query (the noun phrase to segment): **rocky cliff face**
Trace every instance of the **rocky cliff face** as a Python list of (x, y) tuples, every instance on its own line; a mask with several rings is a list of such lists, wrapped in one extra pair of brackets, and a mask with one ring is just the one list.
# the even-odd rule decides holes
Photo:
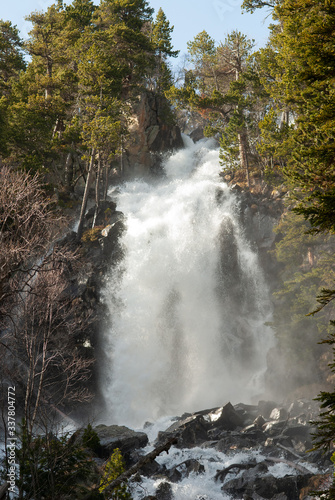
[(126, 151), (123, 155), (122, 162), (123, 175), (126, 177), (143, 177), (160, 171), (162, 154), (179, 148), (183, 147), (183, 143), (179, 127), (175, 124), (168, 104), (163, 97), (147, 92), (140, 96), (138, 102), (134, 107), (134, 112), (130, 128), (130, 138), (125, 146)]
[(281, 195), (277, 195), (277, 191), (273, 191), (269, 186), (265, 185), (259, 192), (243, 191), (236, 185), (231, 188), (240, 193), (240, 214), (241, 222), (245, 230), (246, 237), (254, 246), (258, 253), (260, 263), (264, 272), (271, 291), (277, 281), (279, 268), (278, 262), (272, 252), (275, 248), (276, 236), (274, 229), (278, 223), (284, 211), (283, 197), (285, 196), (284, 191)]

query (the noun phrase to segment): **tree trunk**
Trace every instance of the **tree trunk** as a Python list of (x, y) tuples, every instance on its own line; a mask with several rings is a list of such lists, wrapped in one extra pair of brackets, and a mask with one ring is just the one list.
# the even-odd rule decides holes
[(280, 123), (280, 128), (282, 129), (286, 124), (287, 126), (289, 125), (290, 113), (288, 110), (286, 110), (282, 112)]
[(47, 73), (48, 81), (47, 85), (45, 89), (45, 99), (51, 98), (52, 96), (51, 80), (52, 76), (52, 62), (50, 58), (50, 57), (47, 56)]
[(104, 493), (109, 495), (113, 490), (115, 488), (125, 482), (134, 474), (140, 470), (146, 464), (151, 462), (164, 451), (167, 453), (172, 445), (177, 444), (178, 440), (176, 436), (171, 438), (163, 444), (158, 446), (152, 451), (140, 458), (140, 460), (134, 465), (115, 479), (107, 484), (104, 490)]
[(241, 168), (245, 170), (246, 174), (246, 178), (248, 187), (250, 188), (249, 166), (248, 162), (247, 149), (247, 140), (245, 131), (242, 132), (238, 134), (239, 149)]
[(66, 159), (65, 168), (65, 184), (68, 191), (72, 191), (73, 189), (72, 183), (73, 179), (73, 159), (72, 152), (69, 152)]
[(82, 235), (84, 220), (88, 198), (89, 192), (89, 190), (94, 173), (95, 148), (92, 148), (90, 163), (87, 177), (85, 187), (82, 203), (81, 208), (77, 233), (77, 239), (80, 240)]
[(103, 200), (105, 201), (107, 200), (108, 186), (108, 164), (106, 163), (104, 167), (104, 185), (103, 196)]
[(98, 167), (96, 175), (95, 194), (95, 211), (92, 226), (93, 229), (95, 227), (96, 219), (97, 217), (100, 204), (100, 186), (101, 166), (101, 157), (99, 152), (98, 159)]
[(7, 495), (7, 491), (9, 487), (9, 482), (5, 482), (0, 488), (0, 500), (5, 500), (5, 499)]
[(121, 147), (120, 164), (120, 176), (123, 177), (124, 166), (123, 165), (123, 138), (121, 134)]

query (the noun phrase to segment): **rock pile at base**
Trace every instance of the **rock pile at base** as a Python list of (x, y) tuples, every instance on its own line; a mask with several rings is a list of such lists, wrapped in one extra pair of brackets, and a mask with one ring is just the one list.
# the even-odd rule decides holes
[[(213, 480), (221, 483), (223, 498), (254, 500), (305, 500), (312, 499), (312, 491), (324, 488), (332, 473), (331, 453), (324, 454), (320, 451), (309, 451), (313, 447), (312, 438), (315, 428), (311, 422), (318, 417), (319, 410), (315, 402), (299, 400), (288, 405), (282, 406), (270, 401), (260, 401), (258, 405), (239, 404), (234, 406), (229, 403), (219, 408), (201, 411), (175, 418), (173, 424), (164, 431), (159, 433), (154, 446), (158, 447), (173, 438), (177, 440), (175, 446), (180, 449), (191, 448), (199, 449), (199, 459), (195, 458), (188, 460), (169, 469), (161, 465), (155, 460), (143, 467), (130, 481), (141, 481), (144, 476), (159, 480), (154, 496), (142, 496), (143, 500), (173, 500), (173, 484), (179, 482), (190, 475), (204, 474), (204, 466), (200, 451), (207, 447), (232, 456), (242, 451), (259, 451), (257, 461), (250, 452), (250, 461), (241, 463), (237, 462), (218, 470)], [(125, 451), (128, 466), (135, 464), (144, 453), (140, 448), (146, 445), (147, 441), (142, 433), (128, 432), (125, 427), (119, 427), (119, 437), (114, 436), (117, 426), (113, 426), (114, 432), (109, 443), (105, 425), (96, 431), (104, 433), (103, 444), (106, 451), (111, 452), (113, 444), (117, 442), (120, 449)], [(293, 472), (282, 477), (274, 477), (268, 469), (274, 464), (283, 462)], [(206, 499), (210, 499), (210, 491)]]

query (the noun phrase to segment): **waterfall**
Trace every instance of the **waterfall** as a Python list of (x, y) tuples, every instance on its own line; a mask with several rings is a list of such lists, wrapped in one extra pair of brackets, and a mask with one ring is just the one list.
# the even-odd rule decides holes
[(259, 264), (257, 254), (246, 239), (239, 220), (239, 203), (237, 197), (220, 178), (219, 154), (215, 140), (203, 140), (195, 144), (187, 137), (186, 147), (170, 156), (164, 164), (166, 176), (159, 182), (152, 183), (141, 180), (132, 180), (121, 185), (117, 197), (118, 208), (126, 215), (126, 229), (121, 239), (124, 255), (122, 261), (112, 267), (105, 290), (105, 299), (110, 310), (111, 324), (104, 338), (107, 360), (104, 364), (104, 392), (109, 411), (109, 416), (115, 423), (136, 426), (165, 415), (171, 415), (222, 405), (231, 400), (233, 404), (242, 400), (246, 402), (262, 391), (262, 378), (266, 365), (266, 355), (273, 341), (272, 330), (264, 324), (271, 316), (267, 287)]

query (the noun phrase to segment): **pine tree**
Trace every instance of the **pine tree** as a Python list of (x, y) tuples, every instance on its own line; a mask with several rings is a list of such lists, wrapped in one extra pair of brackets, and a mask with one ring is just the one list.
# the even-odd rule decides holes
[(240, 166), (245, 172), (247, 182), (249, 186), (249, 151), (248, 136), (249, 128), (247, 115), (251, 118), (252, 101), (251, 97), (251, 86), (245, 77), (248, 66), (247, 60), (253, 47), (253, 42), (240, 32), (234, 31), (221, 43), (216, 48), (214, 40), (204, 31), (196, 36), (193, 41), (188, 43), (188, 48), (193, 69), (186, 72), (184, 86), (180, 88), (172, 88), (168, 95), (179, 105), (186, 105), (205, 114), (211, 125), (205, 130), (208, 135), (220, 134), (222, 148), (221, 155), (222, 159), (230, 161), (230, 167), (234, 166), (239, 161)]
[[(265, 149), (284, 152), (285, 160), (281, 168), (289, 183), (295, 187), (296, 196), (291, 195), (295, 205), (294, 211), (302, 215), (311, 225), (310, 234), (320, 233), (335, 234), (335, 196), (334, 151), (335, 135), (334, 80), (333, 69), (335, 61), (334, 45), (335, 7), (333, 2), (305, 0), (282, 0), (274, 4), (274, 17), (277, 22), (272, 28), (270, 46), (260, 52), (261, 66), (261, 78), (269, 93), (277, 115), (277, 124), (272, 120), (268, 120), (263, 133), (263, 145)], [(315, 447), (327, 449), (334, 439), (334, 410), (335, 392), (320, 392), (318, 399), (321, 403), (321, 413), (317, 423), (318, 428), (315, 438)], [(327, 259), (329, 271), (323, 274), (322, 268), (313, 268), (310, 274), (321, 280), (318, 296), (319, 305), (311, 314), (317, 313), (332, 314), (331, 305), (335, 297), (334, 284), (333, 260), (331, 256)], [(284, 134), (279, 134), (278, 125), (279, 111), (284, 112), (290, 111), (291, 120), (283, 126)], [(321, 343), (334, 347), (334, 333), (330, 331), (327, 338)], [(335, 498), (333, 484), (326, 497), (331, 499)], [(259, 2), (244, 2), (249, 5), (255, 5)], [(329, 366), (334, 373), (334, 362)], [(297, 288), (297, 277), (294, 284)], [(330, 326), (334, 328), (334, 320)]]
[(173, 57), (177, 57), (180, 51), (178, 50), (173, 50), (172, 41), (171, 35), (174, 29), (174, 26), (170, 26), (170, 23), (161, 7), (158, 11), (152, 30), (152, 42), (157, 52), (159, 57), (166, 56)]
[(262, 0), (244, 0), (242, 4), (242, 9), (246, 11), (247, 12), (253, 13), (256, 9), (265, 7), (273, 9), (280, 1), (281, 0), (270, 0), (266, 1)]
[(26, 65), (23, 54), (22, 47), (23, 43), (19, 35), (18, 29), (8, 21), (0, 20), (0, 156), (5, 157), (8, 155), (8, 141), (11, 134), (9, 124), (8, 111), (11, 101), (13, 87), (19, 78), (20, 72), (24, 71)]
[[(287, 133), (281, 149), (286, 151), (286, 164), (283, 168), (283, 172), (289, 180), (299, 186), (305, 195), (298, 209), (311, 223), (316, 231), (335, 231), (334, 217), (335, 213), (334, 168), (334, 117), (333, 94), (334, 78), (331, 70), (335, 61), (332, 46), (334, 34), (335, 9), (332, 4), (319, 1), (301, 0), (297, 2), (290, 0), (282, 0), (274, 9), (275, 16), (278, 20), (278, 24), (273, 26), (271, 37), (271, 47), (259, 51), (262, 62), (262, 79), (276, 107), (277, 114), (290, 112), (291, 120), (286, 120)], [(272, 142), (278, 142), (275, 135)]]
[(156, 92), (161, 94), (172, 85), (172, 74), (167, 59), (169, 57), (178, 57), (179, 51), (173, 50), (171, 35), (175, 26), (171, 26), (165, 15), (164, 11), (160, 7), (155, 20), (152, 24), (152, 30), (151, 39), (155, 52), (155, 57), (156, 61), (151, 78), (151, 86)]
[(11, 22), (0, 20), (0, 91), (2, 95), (7, 95), (10, 91), (10, 82), (12, 78), (17, 79), (19, 72), (24, 70), (26, 66), (24, 59), (22, 48), (23, 43), (19, 36), (19, 32), (16, 26), (13, 26)]

